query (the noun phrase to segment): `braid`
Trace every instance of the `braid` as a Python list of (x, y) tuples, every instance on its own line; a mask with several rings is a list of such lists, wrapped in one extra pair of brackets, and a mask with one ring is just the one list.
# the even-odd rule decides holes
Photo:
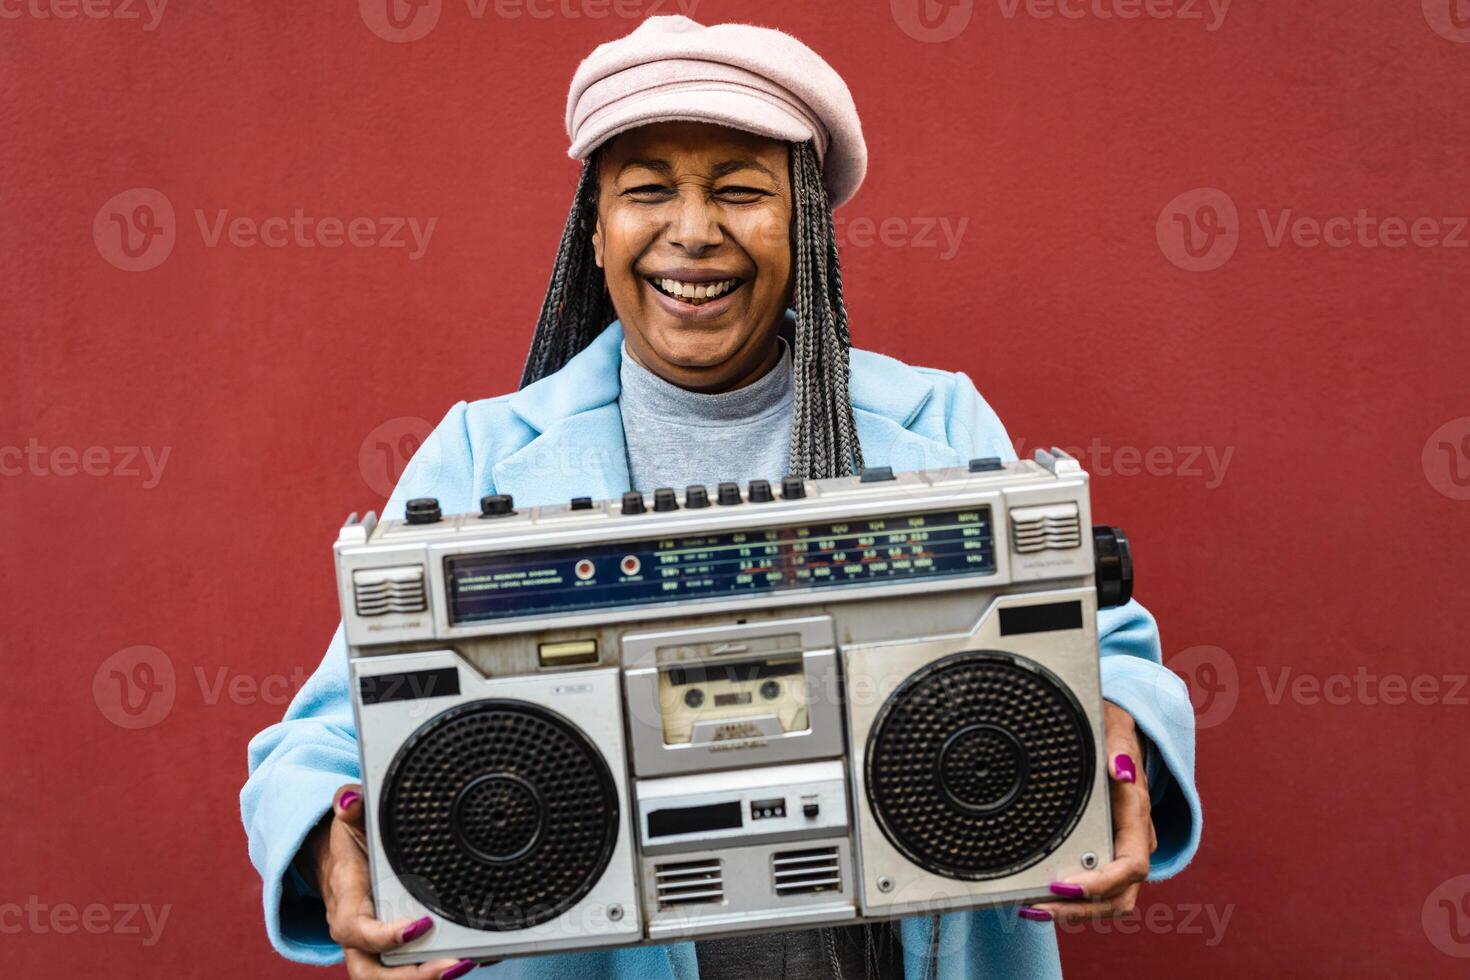
[[(793, 356), (794, 418), (790, 444), (790, 473), (807, 479), (849, 475), (862, 468), (862, 457), (849, 392), (850, 335), (842, 291), (840, 263), (830, 206), (812, 143), (791, 144), (790, 159), (794, 214), (793, 233), (796, 272), (794, 294), (796, 324)], [(595, 227), (598, 192), (596, 155), (583, 166), (521, 380), (522, 388), (560, 369), (616, 318), (601, 269), (596, 265), (591, 239)]]
[(863, 466), (849, 392), (849, 356), (851, 342), (842, 290), (840, 263), (831, 211), (814, 149), (810, 143), (791, 144), (796, 264), (795, 306), (797, 315), (794, 360), (795, 408), (789, 468), (792, 474), (814, 479), (849, 475)]
[(536, 328), (523, 372), (522, 388), (556, 371), (591, 342), (616, 316), (606, 289), (603, 271), (596, 264), (591, 237), (595, 228), (598, 192), (597, 179), (597, 158), (595, 154), (584, 163), (558, 249), (550, 282), (539, 314)]

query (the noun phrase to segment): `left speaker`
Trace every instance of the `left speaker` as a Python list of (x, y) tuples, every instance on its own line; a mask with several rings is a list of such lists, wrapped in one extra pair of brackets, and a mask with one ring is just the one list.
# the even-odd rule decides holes
[(422, 938), (383, 958), (390, 965), (438, 956), (479, 958), (637, 941), (641, 933), (629, 820), (624, 803), (627, 783), (619, 677), (616, 668), (557, 675), (486, 678), (455, 652), (445, 650), (354, 660), (354, 696), (366, 765), (364, 775), (375, 898), (380, 919), (431, 915), (436, 925)]

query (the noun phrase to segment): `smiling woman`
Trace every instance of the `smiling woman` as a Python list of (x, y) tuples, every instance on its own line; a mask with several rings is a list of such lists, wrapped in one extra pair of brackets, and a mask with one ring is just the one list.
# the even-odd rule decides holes
[[(1016, 458), (1004, 428), (965, 374), (917, 368), (851, 347), (832, 210), (852, 197), (866, 172), (866, 149), (855, 106), (842, 78), (807, 46), (778, 31), (735, 24), (704, 27), (684, 17), (658, 17), (593, 52), (575, 73), (566, 113), (571, 156), (584, 163), (517, 393), (455, 406), (420, 448), (383, 512), (399, 518), (410, 498), (436, 497), (446, 513), (473, 511), (486, 494), (508, 507), (632, 493), (674, 503), (675, 487), (690, 483), (686, 503), (717, 481), (848, 476), (868, 465), (903, 470), (959, 465), (974, 457)], [(1132, 601), (1097, 616), (1115, 859), (1050, 884), (1054, 900), (1028, 907), (910, 917), (904, 920), (513, 960), (491, 968), (491, 976), (656, 978), (813, 977), (1057, 978), (1060, 968), (1052, 923), (1131, 911), (1143, 880), (1177, 873), (1198, 846), (1199, 810), (1193, 783), (1193, 715), (1183, 687), (1162, 665), (1153, 618)], [(468, 958), (386, 969), (377, 955), (442, 931), (432, 916), (396, 920), (372, 905), (354, 718), (348, 696), (346, 645), (340, 629), (320, 667), (280, 724), (256, 736), (242, 802), (272, 938), (285, 955), (318, 963), (344, 957), (352, 977), (421, 980), (462, 976), (477, 965)], [(738, 486), (725, 485), (720, 503), (742, 503)]]

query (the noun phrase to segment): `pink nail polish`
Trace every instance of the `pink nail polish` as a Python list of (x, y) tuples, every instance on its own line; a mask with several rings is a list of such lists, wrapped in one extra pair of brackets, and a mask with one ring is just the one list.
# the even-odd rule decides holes
[(431, 917), (426, 916), (411, 923), (403, 930), (402, 937), (402, 942), (409, 942), (417, 938), (427, 932), (432, 927), (433, 922)]
[(440, 980), (455, 980), (471, 971), (476, 965), (474, 960), (465, 959), (460, 961), (440, 975)]
[(1045, 910), (1035, 908), (1028, 906), (1024, 906), (1018, 909), (1018, 915), (1022, 918), (1032, 921), (1043, 922), (1048, 922), (1053, 920), (1053, 915)]
[(1078, 899), (1086, 897), (1083, 889), (1079, 886), (1075, 884), (1064, 882), (1052, 882), (1049, 887), (1052, 893), (1062, 897)]
[(354, 791), (348, 791), (342, 795), (339, 800), (338, 805), (341, 810), (346, 810), (355, 802), (361, 798), (361, 794)]
[(1133, 783), (1136, 778), (1136, 770), (1132, 758), (1126, 754), (1118, 754), (1114, 760), (1115, 771), (1120, 782)]

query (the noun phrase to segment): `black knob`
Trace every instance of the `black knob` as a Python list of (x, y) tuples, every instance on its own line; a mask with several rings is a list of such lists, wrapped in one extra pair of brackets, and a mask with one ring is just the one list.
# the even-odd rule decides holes
[(781, 687), (778, 681), (772, 680), (768, 680), (763, 682), (760, 688), (760, 693), (763, 699), (768, 700), (774, 700), (780, 696), (781, 692)]
[(690, 485), (686, 488), (685, 501), (685, 507), (692, 509), (704, 508), (710, 506), (707, 488), (703, 485)]
[(1095, 561), (1095, 579), (1099, 605), (1104, 608), (1120, 606), (1130, 601), (1133, 590), (1133, 563), (1130, 544), (1122, 529), (1104, 525), (1094, 525), (1093, 530)]
[(423, 525), (436, 523), (442, 520), (442, 515), (439, 502), (436, 498), (427, 497), (408, 500), (405, 507), (405, 520), (408, 525)]
[(512, 494), (494, 494), (481, 497), (481, 518), (496, 518), (513, 515), (515, 512)]
[(974, 473), (994, 471), (998, 471), (1003, 469), (1004, 465), (999, 457), (985, 457), (983, 458), (974, 458), (970, 460), (968, 466), (969, 472)]
[(769, 481), (765, 480), (751, 480), (748, 486), (748, 498), (750, 502), (769, 502), (774, 499)]
[(687, 706), (691, 708), (698, 708), (704, 703), (704, 694), (702, 690), (698, 688), (691, 688), (684, 694), (684, 701)]
[(655, 490), (654, 501), (654, 511), (659, 512), (673, 511), (679, 509), (675, 493), (672, 488), (660, 488)]
[(593, 502), (591, 497), (582, 496), (572, 498), (570, 502), (570, 509), (576, 511), (593, 509)]
[(642, 493), (637, 491), (630, 491), (623, 494), (621, 511), (625, 516), (645, 513), (645, 499)]
[(794, 476), (788, 476), (783, 479), (781, 495), (784, 499), (802, 499), (806, 496), (804, 480), (800, 477)]
[(742, 499), (738, 484), (734, 482), (723, 482), (718, 485), (718, 503), (721, 505), (736, 505), (742, 503)]
[(882, 466), (878, 467), (868, 467), (863, 470), (860, 477), (860, 482), (864, 483), (890, 481), (895, 479), (892, 468), (888, 466)]

